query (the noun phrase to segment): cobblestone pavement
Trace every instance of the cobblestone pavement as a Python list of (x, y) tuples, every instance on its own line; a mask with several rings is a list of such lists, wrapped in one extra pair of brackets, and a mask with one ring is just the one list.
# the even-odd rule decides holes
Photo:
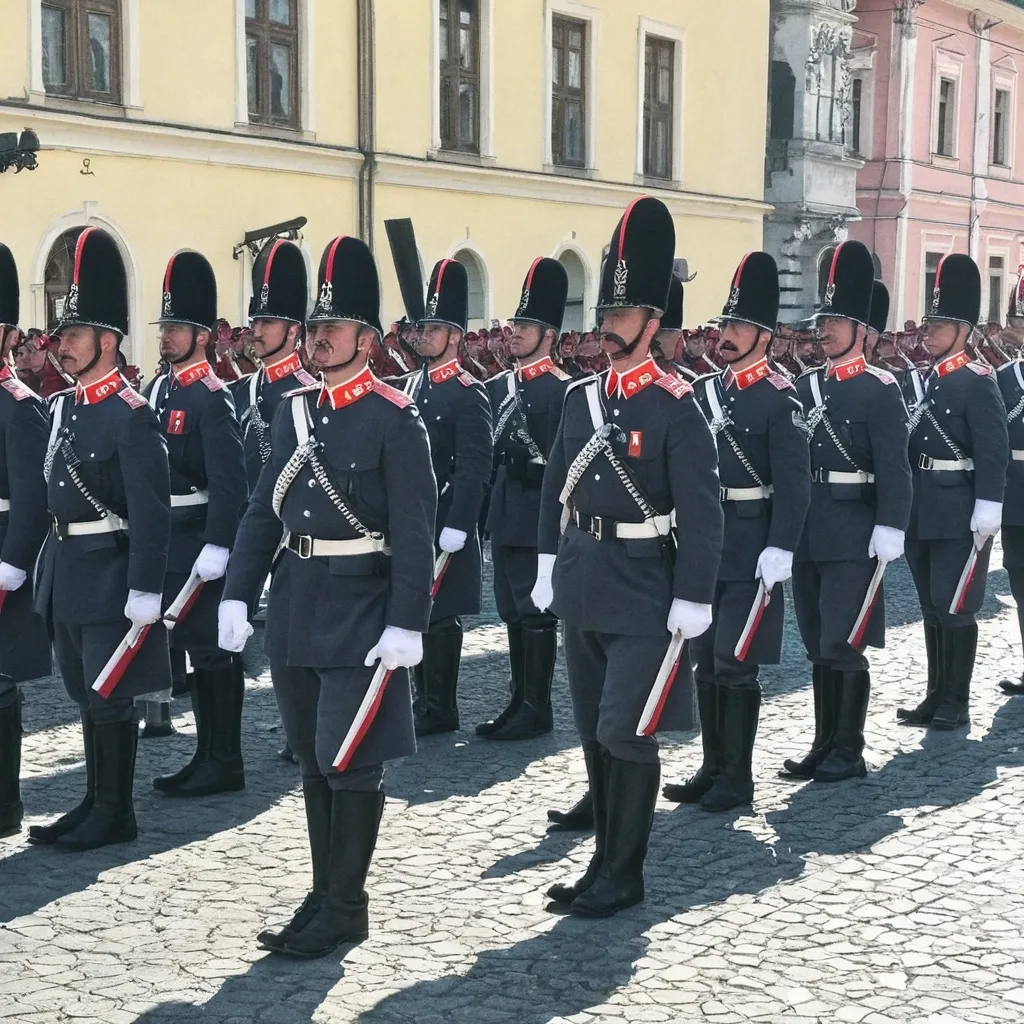
[[(246, 792), (184, 803), (163, 799), (147, 786), (150, 776), (178, 767), (191, 752), (191, 716), (176, 702), (179, 737), (140, 745), (136, 793), (142, 835), (132, 844), (77, 856), (0, 839), (0, 1019), (22, 1022), (320, 1022), (506, 1024), (597, 1021), (927, 1022), (1020, 1021), (1024, 1016), (1024, 830), (1019, 821), (1024, 795), (1024, 699), (1004, 699), (995, 681), (1020, 669), (1019, 639), (1005, 575), (995, 557), (982, 629), (971, 729), (943, 735), (896, 727), (896, 704), (919, 698), (924, 676), (923, 642), (906, 565), (891, 568), (889, 647), (873, 656), (875, 691), (869, 723), (869, 777), (834, 787), (786, 783), (774, 774), (784, 756), (805, 750), (811, 733), (808, 675), (790, 614), (786, 663), (764, 673), (766, 697), (756, 755), (758, 790), (753, 814), (713, 815), (660, 802), (653, 830), (646, 903), (603, 923), (553, 917), (545, 911), (544, 888), (583, 870), (592, 840), (544, 833), (546, 807), (568, 806), (585, 783), (561, 668), (556, 687), (556, 732), (535, 742), (499, 745), (476, 740), (471, 725), (500, 709), (505, 688), (504, 632), (491, 613), (472, 624), (463, 669), (461, 734), (427, 739), (417, 755), (391, 767), (381, 840), (370, 877), (371, 938), (340, 958), (297, 964), (258, 951), (252, 937), (265, 922), (285, 918), (307, 889), (308, 869), (297, 772), (274, 756), (281, 738), (266, 668), (253, 648), (244, 734), (248, 782)], [(75, 802), (84, 784), (79, 735), (57, 680), (27, 687), (23, 790), (29, 823), (43, 821)], [(688, 733), (664, 742), (664, 775), (672, 780), (694, 770), (700, 742)]]

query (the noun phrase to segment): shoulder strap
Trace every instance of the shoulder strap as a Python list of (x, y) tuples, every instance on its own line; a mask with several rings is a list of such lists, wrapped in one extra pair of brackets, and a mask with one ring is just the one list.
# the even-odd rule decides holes
[(292, 397), (291, 402), (291, 409), (296, 439), (299, 446), (305, 446), (309, 440), (311, 429), (311, 423), (304, 395), (300, 394)]
[(516, 396), (516, 382), (515, 371), (510, 370), (508, 373), (507, 392), (509, 400), (515, 400)]
[[(921, 402), (924, 397), (924, 388), (922, 383), (920, 371), (916, 367), (911, 371), (911, 379), (914, 390), (916, 401)], [(1022, 390), (1024, 390), (1024, 382), (1022, 382)]]
[(587, 401), (590, 414), (595, 432), (601, 429), (605, 424), (605, 419), (599, 396), (600, 379), (596, 378), (583, 386)]
[(811, 374), (809, 378), (809, 383), (816, 409), (820, 409), (824, 407), (824, 400), (822, 394), (819, 373), (816, 371)]
[(705, 393), (712, 416), (712, 421), (723, 421), (725, 418), (723, 409), (719, 400), (716, 383), (718, 377), (710, 377), (704, 383)]
[(150, 407), (156, 412), (158, 404), (160, 390), (164, 383), (169, 377), (169, 373), (159, 377), (154, 383), (150, 391), (149, 402)]
[(49, 438), (43, 464), (44, 478), (49, 481), (55, 456), (59, 442), (63, 416), (67, 395), (60, 395), (54, 399), (50, 409), (51, 415), (51, 424)]
[(257, 368), (251, 375), (249, 381), (249, 403), (251, 408), (255, 408), (258, 396), (258, 390), (259, 378), (262, 372), (261, 368)]

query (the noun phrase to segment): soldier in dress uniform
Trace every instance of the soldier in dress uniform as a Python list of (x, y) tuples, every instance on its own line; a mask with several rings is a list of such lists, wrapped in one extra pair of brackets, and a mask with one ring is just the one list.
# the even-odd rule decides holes
[(677, 352), (681, 347), (683, 333), (684, 289), (682, 280), (677, 274), (673, 273), (666, 310), (661, 320), (661, 324), (652, 349), (660, 368), (666, 372), (673, 373), (691, 381), (696, 378), (697, 374), (676, 361)]
[(33, 610), (33, 582), (30, 576), (47, 531), (46, 483), (41, 471), (46, 451), (48, 420), (43, 402), (11, 372), (11, 350), (19, 336), (19, 285), (16, 265), (11, 251), (0, 242), (0, 838), (20, 830), (23, 813), (19, 784), (22, 734), (20, 682), (51, 674), (50, 640), (43, 621)]
[(263, 465), (269, 460), (273, 417), (285, 394), (298, 387), (313, 385), (314, 380), (302, 367), (297, 347), (302, 344), (302, 334), (308, 303), (308, 287), (305, 263), (300, 249), (292, 242), (280, 238), (269, 240), (255, 261), (252, 274), (253, 294), (250, 304), (253, 352), (262, 363), (254, 373), (229, 384), (242, 430), (250, 492), (254, 491)]
[[(365, 882), (384, 805), (383, 762), (416, 751), (408, 669), (420, 660), (430, 613), (436, 492), (426, 431), (411, 398), (375, 378), (366, 364), (374, 341), (380, 337), (378, 280), (373, 256), (362, 241), (341, 236), (328, 245), (319, 268), (319, 298), (310, 319), (307, 350), (323, 381), (289, 394), (274, 424), (271, 462), (251, 499), (232, 551), (220, 614), (220, 643), (225, 650), (240, 651), (249, 633), (248, 610), (260, 590), (279, 545), (284, 544), (271, 589), (265, 641), (286, 733), (300, 764), (313, 872), (313, 888), (290, 922), (280, 931), (263, 931), (258, 940), (265, 948), (302, 958), (324, 956), (341, 943), (365, 938), (368, 927)], [(378, 660), (393, 673), (377, 710), (361, 723), (362, 740), (344, 771), (334, 768), (337, 753), (354, 724)]]
[(491, 416), (486, 387), (460, 367), (457, 353), (468, 322), (468, 281), (464, 265), (446, 258), (435, 265), (427, 291), (426, 315), (419, 323), (415, 343), (418, 355), (424, 362), (421, 370), (400, 380), (400, 386), (419, 408), (428, 432), (438, 492), (436, 547), (453, 555), (434, 601), (429, 632), (424, 636), (424, 657), (415, 674), (417, 684), (416, 731), (418, 736), (458, 730), (457, 686), (463, 639), (461, 616), (479, 614), (481, 605), (481, 553), (478, 526), (482, 506), (490, 484), (492, 468)]
[[(933, 362), (922, 399), (911, 419), (910, 453), (915, 493), (906, 551), (922, 610), (929, 669), (927, 695), (917, 707), (896, 712), (902, 723), (949, 730), (969, 722), (969, 697), (978, 637), (977, 614), (984, 600), (992, 538), (1000, 530), (1009, 456), (1007, 414), (995, 373), (988, 364), (972, 361), (965, 349), (979, 317), (981, 297), (980, 273), (974, 260), (964, 254), (949, 254), (939, 262), (931, 306), (925, 320), (925, 345)], [(964, 578), (969, 561), (977, 559), (971, 578)]]
[[(572, 885), (556, 885), (547, 892), (554, 903), (584, 916), (607, 916), (644, 899), (643, 868), (660, 779), (656, 715), (640, 730), (646, 706), (670, 646), (701, 635), (710, 624), (723, 529), (714, 441), (688, 383), (660, 371), (649, 353), (670, 288), (675, 238), (672, 216), (660, 200), (643, 196), (630, 204), (615, 230), (599, 288), (600, 344), (611, 360), (610, 370), (570, 385), (544, 479), (539, 532), (538, 578), (531, 598), (540, 610), (550, 609), (564, 621), (564, 643), (575, 718), (583, 745), (595, 821), (596, 851), (586, 874)], [(686, 648), (679, 649), (677, 678), (660, 715), (661, 729), (690, 728), (693, 723), (692, 677)], [(678, 525), (678, 552), (671, 524), (674, 511)]]
[[(1011, 591), (1017, 605), (1018, 622), (1022, 639), (1024, 639), (1024, 366), (1021, 362), (1021, 352), (1018, 344), (1015, 359), (1000, 367), (997, 377), (1007, 414), (1010, 455), (1008, 463), (1001, 535), (1004, 567), (1008, 574)], [(1019, 337), (1024, 325), (1024, 266), (1021, 267), (1009, 301), (1006, 336)], [(1024, 695), (1024, 677), (1002, 679), (999, 684), (1003, 692), (1013, 695)]]
[(166, 438), (170, 460), (172, 525), (164, 601), (169, 608), (194, 576), (203, 584), (196, 599), (171, 633), (172, 649), (188, 654), (192, 664), (191, 697), (197, 728), (197, 746), (193, 758), (179, 772), (154, 779), (154, 787), (172, 796), (195, 796), (245, 788), (240, 741), (244, 680), (241, 658), (218, 648), (217, 615), (228, 558), (249, 492), (241, 436), (228, 386), (216, 375), (204, 355), (216, 315), (217, 295), (214, 271), (204, 255), (185, 249), (170, 258), (164, 277), (160, 320), (160, 355), (169, 364), (169, 372), (153, 381), (148, 396)]
[(544, 467), (556, 434), (569, 375), (555, 366), (550, 353), (561, 329), (568, 292), (568, 276), (563, 266), (552, 258), (539, 258), (533, 261), (523, 285), (521, 300), (513, 318), (510, 351), (516, 367), (499, 374), (486, 383), (493, 422), (494, 457), (497, 469), (487, 520), (494, 568), (494, 593), (498, 613), (507, 628), (512, 687), (510, 704), (493, 720), (477, 725), (476, 734), (498, 740), (520, 740), (548, 733), (552, 728), (551, 692), (557, 649), (557, 618), (548, 612), (538, 612), (529, 596), (536, 578), (537, 534)]
[(878, 566), (902, 556), (912, 497), (912, 486), (906, 447), (908, 414), (894, 375), (868, 364), (863, 356), (873, 292), (873, 265), (870, 253), (862, 243), (848, 240), (837, 247), (831, 261), (823, 264), (822, 305), (817, 315), (818, 335), (827, 363), (802, 374), (797, 383), (810, 437), (812, 486), (810, 507), (794, 566), (793, 593), (797, 620), (813, 673), (815, 736), (810, 753), (800, 760), (785, 760), (784, 775), (829, 783), (865, 775), (864, 730), (870, 692), (870, 672), (863, 648), (885, 646), (884, 599), (880, 582), (873, 601), (868, 599)]
[[(37, 609), (49, 624), (65, 688), (81, 712), (86, 765), (86, 795), (81, 804), (50, 825), (30, 827), (29, 839), (78, 851), (135, 839), (137, 830), (132, 794), (138, 733), (133, 702), (139, 694), (171, 686), (166, 632), (160, 617), (170, 533), (170, 499), (167, 448), (157, 417), (144, 398), (129, 386), (117, 368), (118, 347), (128, 330), (127, 275), (114, 239), (100, 228), (86, 227), (76, 242), (73, 277), (57, 329), (62, 369), (77, 379), (76, 387), (52, 399), (50, 436), (44, 464), (52, 525), (44, 546), (38, 574)], [(122, 658), (130, 660), (117, 685), (104, 696), (93, 687), (124, 639), (148, 627), (148, 633)]]
[(722, 811), (752, 802), (754, 787), (751, 763), (761, 701), (758, 666), (780, 662), (784, 621), (784, 596), (780, 585), (792, 576), (794, 557), (810, 502), (810, 468), (807, 438), (796, 388), (788, 378), (772, 370), (767, 355), (778, 319), (779, 277), (775, 259), (765, 252), (747, 254), (737, 268), (722, 316), (719, 354), (727, 366), (723, 373), (699, 378), (693, 388), (717, 442), (725, 532), (711, 628), (691, 644), (702, 733), (703, 765), (689, 781), (664, 788), (666, 798), (680, 802), (699, 802), (705, 810)]

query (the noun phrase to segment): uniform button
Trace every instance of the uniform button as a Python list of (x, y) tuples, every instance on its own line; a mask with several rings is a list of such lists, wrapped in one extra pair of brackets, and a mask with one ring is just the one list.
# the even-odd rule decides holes
[(822, 447), (822, 443), (820, 441), (817, 445), (818, 447)]
[(77, 420), (77, 414), (73, 414), (71, 417), (72, 421)]
[(329, 419), (327, 416), (323, 416), (322, 419), (322, 423), (326, 425), (327, 424), (329, 423)]
[(356, 468), (356, 463), (352, 462), (350, 465), (351, 470)]
[(95, 453), (90, 453), (90, 458), (95, 458)]
[(595, 482), (600, 480), (600, 474), (595, 474)]
[(951, 412), (951, 410), (950, 409), (946, 409), (946, 413), (948, 416)]
[(437, 421), (439, 421), (441, 420), (441, 416), (439, 415), (437, 415), (436, 418)]
[(316, 487), (316, 481), (312, 479), (311, 478), (308, 482), (308, 487), (312, 489)]
[(311, 514), (309, 510), (305, 510), (302, 515), (306, 518), (310, 518)]
[(615, 416), (619, 416), (620, 415), (620, 411), (619, 409), (615, 409), (613, 412), (613, 413)]
[(65, 486), (65, 482), (63, 481), (59, 481), (59, 485), (60, 487), (64, 487)]

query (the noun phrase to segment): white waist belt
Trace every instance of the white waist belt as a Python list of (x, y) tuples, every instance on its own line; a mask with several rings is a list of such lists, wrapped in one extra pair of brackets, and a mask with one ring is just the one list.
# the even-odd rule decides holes
[(923, 455), (919, 457), (918, 468), (928, 471), (970, 471), (974, 470), (974, 459), (947, 460), (936, 459)]
[(730, 488), (724, 487), (720, 488), (720, 501), (744, 501), (763, 500), (769, 498), (773, 493), (773, 487), (769, 485), (743, 488)]
[(58, 532), (66, 536), (83, 536), (117, 532), (128, 530), (128, 522), (113, 515), (110, 515), (102, 519), (97, 520), (65, 524)]
[(170, 497), (170, 504), (171, 508), (205, 505), (209, 503), (209, 492), (204, 490), (200, 490), (186, 494), (172, 494)]
[(641, 523), (617, 523), (616, 528), (616, 536), (620, 539), (642, 539), (668, 536), (671, 526), (671, 515), (662, 515), (650, 518)]
[(390, 550), (384, 540), (367, 537), (347, 540), (328, 540), (318, 539), (307, 536), (291, 536), (286, 546), (301, 558), (352, 556), (364, 554), (381, 553), (390, 554)]
[(874, 474), (858, 471), (853, 472), (818, 470), (813, 476), (816, 481), (834, 484), (852, 484), (856, 485), (872, 483), (876, 480)]
[(10, 510), (11, 505), (9, 499), (4, 499), (0, 498), (0, 512), (5, 512)]
[[(1014, 461), (1024, 461), (1024, 450), (1016, 449), (1011, 449), (1011, 459)], [(4, 503), (0, 500), (0, 512), (4, 509)], [(5, 504), (9, 507), (9, 502)]]

